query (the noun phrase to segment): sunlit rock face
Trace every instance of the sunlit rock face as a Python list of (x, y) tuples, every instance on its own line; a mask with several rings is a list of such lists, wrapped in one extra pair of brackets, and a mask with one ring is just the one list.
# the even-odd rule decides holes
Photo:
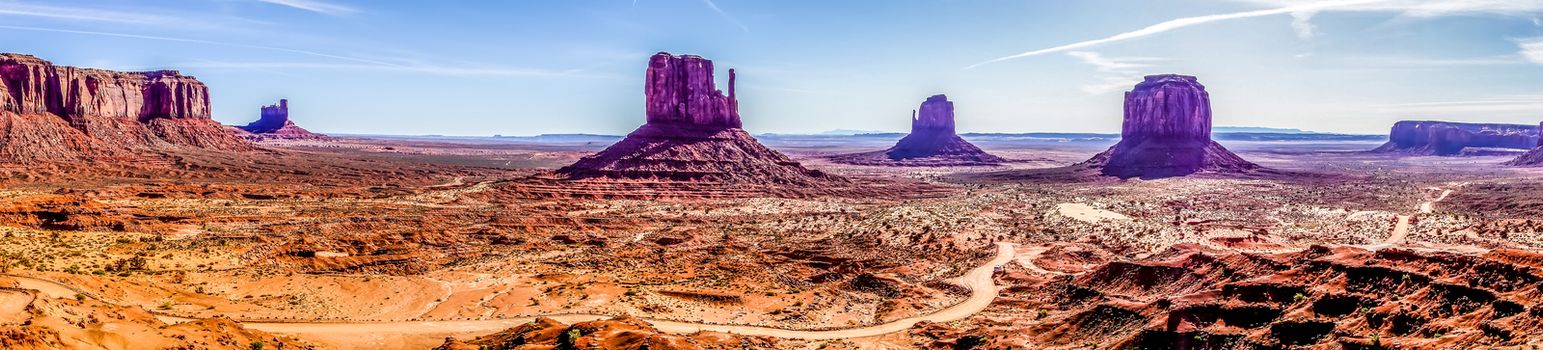
[(7, 132), (0, 139), (0, 160), (26, 162), (83, 159), (115, 159), (133, 156), (128, 150), (183, 146), (230, 150), (245, 149), (250, 146), (211, 118), (208, 88), (195, 78), (175, 71), (127, 72), (60, 66), (30, 55), (0, 53), (0, 123)]
[(735, 72), (730, 68), (727, 96), (715, 86), (713, 61), (694, 55), (683, 55), (677, 56), (662, 52), (651, 57), (647, 74), (645, 91), (647, 124), (679, 124), (699, 126), (730, 128), (740, 128), (741, 124), (735, 92)]
[(1125, 178), (1132, 177), (1155, 178), (1187, 175), (1204, 170), (1223, 172), (1236, 172), (1259, 168), (1254, 164), (1246, 161), (1211, 140), (1212, 117), (1208, 91), (1193, 76), (1177, 75), (1153, 75), (1148, 77), (1125, 95), (1124, 119), (1121, 142), (1083, 164), (1101, 168), (1102, 174)]
[(1437, 121), (1399, 121), (1393, 126), (1389, 135), (1389, 142), (1373, 150), (1379, 152), (1385, 152), (1430, 155), (1459, 155), (1467, 148), (1476, 147), (1522, 149), (1532, 149), (1539, 141), (1539, 127), (1534, 125), (1512, 124), (1461, 123)]
[(735, 77), (730, 69), (729, 92), (726, 96), (714, 86), (712, 62), (699, 56), (658, 53), (650, 59), (644, 92), (646, 99), (646, 123), (622, 140), (604, 150), (556, 171), (570, 179), (609, 178), (808, 186), (831, 182), (846, 182), (843, 178), (807, 169), (781, 153), (764, 146), (742, 128), (734, 94)]
[(933, 162), (948, 165), (986, 165), (1005, 162), (1006, 160), (987, 153), (956, 135), (954, 103), (941, 93), (928, 98), (913, 112), (911, 133), (903, 138), (893, 147), (885, 151), (885, 155), (892, 160), (905, 160), (918, 158), (941, 157), (950, 159)]
[[(1543, 166), (1543, 138), (1539, 138), (1539, 139), (1531, 150), (1521, 155), (1517, 158), (1506, 163), (1506, 165), (1532, 167)], [(1540, 123), (1539, 130), (1543, 130), (1543, 123)]]

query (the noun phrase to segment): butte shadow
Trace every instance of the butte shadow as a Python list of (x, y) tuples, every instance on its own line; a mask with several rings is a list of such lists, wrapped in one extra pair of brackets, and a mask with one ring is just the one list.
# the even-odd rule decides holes
[(1148, 76), (1125, 95), (1122, 138), (1116, 145), (1084, 162), (1062, 168), (1034, 169), (955, 175), (954, 179), (969, 182), (1023, 181), (1029, 180), (1069, 182), (1095, 181), (1101, 178), (1133, 178), (1152, 179), (1196, 175), (1239, 177), (1254, 177), (1283, 173), (1267, 169), (1243, 159), (1211, 139), (1212, 115), (1208, 91), (1192, 76), (1167, 74)]
[(918, 109), (913, 111), (911, 133), (898, 141), (896, 145), (884, 151), (869, 152), (839, 155), (828, 157), (832, 162), (857, 165), (886, 166), (997, 166), (1009, 160), (987, 153), (956, 134), (954, 105), (943, 93), (927, 98)]

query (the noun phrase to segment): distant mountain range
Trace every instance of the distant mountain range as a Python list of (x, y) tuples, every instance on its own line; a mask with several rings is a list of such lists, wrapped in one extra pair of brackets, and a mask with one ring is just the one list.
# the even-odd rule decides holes
[[(1219, 140), (1242, 141), (1381, 141), (1386, 139), (1386, 135), (1367, 135), (1326, 133), (1286, 128), (1221, 126), (1213, 128), (1213, 138)], [(962, 133), (963, 137), (981, 140), (1035, 140), (1058, 141), (1096, 141), (1117, 140), (1121, 136), (1117, 133), (1073, 133), (1031, 132), (1029, 133)], [(907, 133), (870, 130), (837, 129), (811, 134), (781, 133), (763, 133), (755, 136), (774, 138), (828, 138), (851, 137), (874, 138), (901, 138)], [(576, 133), (572, 134), (544, 134), (533, 136), (512, 136), (494, 135), (494, 138), (543, 142), (613, 142), (623, 137), (616, 135)]]

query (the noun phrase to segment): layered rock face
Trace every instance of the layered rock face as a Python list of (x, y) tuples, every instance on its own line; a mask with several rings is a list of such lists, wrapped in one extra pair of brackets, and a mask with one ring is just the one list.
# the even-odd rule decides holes
[(1208, 92), (1193, 76), (1175, 75), (1149, 75), (1131, 91), (1126, 93), (1121, 142), (1082, 164), (1100, 168), (1103, 174), (1125, 178), (1132, 177), (1155, 178), (1187, 175), (1203, 170), (1225, 172), (1245, 171), (1259, 167), (1240, 158), (1211, 139), (1211, 111)]
[(246, 133), (241, 136), (250, 139), (316, 139), (327, 138), (324, 135), (313, 133), (295, 124), (289, 117), (287, 99), (281, 99), (278, 104), (261, 107), (260, 119), (238, 128)]
[(93, 158), (106, 159), (132, 156), (132, 151), (170, 146), (187, 146), (228, 150), (246, 149), (250, 146), (211, 119), (207, 87), (196, 79), (173, 71), (162, 71), (133, 73), (59, 66), (32, 56), (16, 54), (0, 54), (0, 160), (15, 162), (37, 162)]
[[(1537, 166), (1543, 166), (1543, 138), (1540, 138), (1535, 147), (1513, 160), (1507, 162), (1505, 165), (1534, 167)], [(1543, 123), (1540, 123), (1539, 130), (1543, 130)]]
[(1506, 148), (1517, 149), (1532, 149), (1539, 141), (1539, 127), (1534, 125), (1462, 123), (1435, 121), (1399, 121), (1393, 126), (1390, 133), (1389, 142), (1377, 148), (1373, 152), (1380, 152), (1437, 155), (1459, 155), (1465, 148), (1472, 147)]
[(646, 123), (622, 140), (604, 150), (557, 171), (571, 179), (607, 178), (618, 179), (653, 179), (677, 181), (724, 182), (772, 185), (811, 185), (844, 179), (805, 168), (784, 155), (762, 145), (741, 128), (733, 87), (735, 82), (731, 73), (729, 95), (725, 95), (714, 87), (711, 61), (692, 55), (676, 56), (661, 52), (652, 57), (647, 73), (645, 92), (647, 107)]
[(1008, 160), (987, 153), (956, 135), (954, 105), (943, 93), (927, 98), (918, 109), (913, 111), (911, 133), (898, 141), (896, 145), (880, 154), (862, 153), (830, 157), (833, 161), (850, 164), (867, 165), (930, 166), (964, 166), (997, 165)]

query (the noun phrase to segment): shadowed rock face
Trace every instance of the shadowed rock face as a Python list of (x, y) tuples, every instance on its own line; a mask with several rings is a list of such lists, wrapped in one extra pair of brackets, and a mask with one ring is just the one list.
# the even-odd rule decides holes
[(1390, 141), (1374, 150), (1376, 152), (1390, 152), (1435, 155), (1458, 155), (1467, 147), (1482, 147), (1524, 149), (1530, 149), (1538, 144), (1539, 127), (1534, 125), (1461, 123), (1434, 121), (1399, 121), (1393, 126), (1390, 133)]
[(953, 102), (949, 101), (945, 95), (939, 94), (927, 98), (917, 110), (913, 112), (911, 133), (897, 142), (895, 146), (883, 152), (888, 159), (897, 161), (921, 158), (936, 157), (949, 159), (938, 159), (925, 164), (948, 165), (989, 165), (1003, 162), (1007, 160), (987, 153), (959, 137), (956, 133)]
[(1175, 75), (1149, 75), (1131, 91), (1126, 93), (1124, 118), (1121, 142), (1082, 164), (1101, 168), (1103, 174), (1112, 176), (1154, 178), (1188, 175), (1203, 170), (1230, 172), (1254, 169), (1258, 166), (1242, 159), (1211, 140), (1211, 111), (1208, 92), (1193, 76)]
[(293, 123), (289, 118), (287, 99), (281, 99), (278, 104), (261, 107), (261, 114), (259, 119), (239, 128), (241, 130), (250, 133), (242, 136), (251, 139), (321, 139), (327, 136), (313, 133)]
[(33, 56), (17, 54), (0, 54), (0, 129), (9, 130), (0, 140), (0, 158), (9, 161), (55, 161), (79, 158), (105, 158), (122, 157), (133, 154), (122, 150), (155, 148), (169, 145), (234, 150), (250, 146), (211, 119), (207, 87), (193, 77), (182, 75), (176, 71), (126, 72), (59, 66)]
[(648, 179), (772, 185), (814, 185), (831, 181), (846, 182), (842, 178), (807, 169), (784, 155), (762, 145), (742, 129), (733, 92), (734, 77), (731, 69), (729, 95), (725, 96), (714, 87), (711, 61), (692, 55), (675, 56), (660, 52), (650, 59), (645, 90), (647, 114), (646, 123), (622, 140), (604, 150), (556, 171), (570, 179), (607, 178), (619, 179)]
[[(1543, 166), (1543, 138), (1540, 138), (1534, 148), (1523, 154), (1517, 158), (1506, 163), (1506, 165), (1534, 167), (1537, 166)], [(1539, 130), (1543, 130), (1543, 123), (1540, 123)]]

